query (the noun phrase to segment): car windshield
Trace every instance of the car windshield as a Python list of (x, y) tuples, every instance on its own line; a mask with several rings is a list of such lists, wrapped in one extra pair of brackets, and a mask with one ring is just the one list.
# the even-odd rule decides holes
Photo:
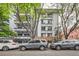
[(60, 41), (54, 41), (51, 43), (58, 43), (62, 41)]
[(28, 42), (30, 43), (40, 43), (40, 40), (32, 40), (30, 41)]

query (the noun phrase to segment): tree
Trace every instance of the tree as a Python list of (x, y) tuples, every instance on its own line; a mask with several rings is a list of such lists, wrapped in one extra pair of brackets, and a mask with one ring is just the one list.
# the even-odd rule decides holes
[(13, 33), (10, 29), (9, 24), (9, 16), (10, 14), (8, 4), (7, 3), (5, 4), (0, 4), (0, 37), (5, 37), (13, 35)]
[[(12, 4), (13, 8), (14, 7), (16, 15), (17, 20), (21, 23), (24, 28), (29, 32), (31, 38), (35, 38), (36, 35), (37, 37), (37, 29), (40, 16), (40, 14), (42, 9), (41, 7), (40, 9), (41, 5), (40, 3), (24, 3), (22, 4)], [(25, 17), (25, 21), (24, 19), (23, 21), (20, 15), (22, 13), (23, 13)], [(29, 26), (24, 25), (24, 23), (22, 22), (27, 21), (27, 25)]]
[[(79, 5), (75, 3), (60, 3), (60, 8), (61, 10), (58, 10), (59, 14), (61, 18), (61, 25), (62, 25), (63, 33), (64, 33), (65, 39), (68, 39), (68, 36), (70, 35), (71, 32), (76, 28), (79, 22), (79, 19), (78, 19), (79, 18), (79, 7), (78, 7)], [(73, 24), (72, 24), (73, 23)], [(72, 26), (71, 25), (72, 25)], [(71, 27), (70, 27), (71, 26)]]

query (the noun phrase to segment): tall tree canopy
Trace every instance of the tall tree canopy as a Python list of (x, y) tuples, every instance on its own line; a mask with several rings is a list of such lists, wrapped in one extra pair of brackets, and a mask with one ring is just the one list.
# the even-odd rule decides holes
[[(69, 36), (72, 31), (74, 31), (74, 30), (77, 26), (79, 23), (79, 5), (75, 3), (60, 3), (61, 8), (60, 6), (61, 10), (57, 12), (61, 13), (59, 14), (61, 18), (61, 23), (64, 35), (65, 39), (68, 39)], [(72, 25), (72, 20), (74, 23)], [(71, 26), (71, 27), (70, 28), (70, 26)]]
[(12, 33), (13, 33), (10, 29), (9, 24), (9, 20), (10, 16), (9, 18), (10, 14), (10, 10), (8, 6), (9, 6), (7, 3), (5, 4), (0, 4), (0, 37), (5, 37), (13, 35)]
[[(40, 3), (22, 3), (24, 4), (20, 3), (18, 4), (11, 4), (12, 7), (13, 5), (14, 11), (16, 15), (17, 20), (21, 22), (19, 23), (21, 23), (24, 28), (25, 26), (25, 28), (29, 33), (31, 37), (33, 37), (37, 35), (37, 29), (40, 16), (41, 10), (42, 10), (41, 5)], [(26, 21), (27, 21), (28, 26), (24, 25), (23, 22)], [(21, 14), (25, 14), (23, 16), (19, 15)], [(39, 8), (39, 9), (38, 10), (38, 8)]]

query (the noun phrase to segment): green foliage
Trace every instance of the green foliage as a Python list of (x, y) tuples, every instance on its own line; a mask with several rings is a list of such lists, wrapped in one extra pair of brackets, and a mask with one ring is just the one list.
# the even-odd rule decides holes
[(0, 20), (4, 20), (4, 21), (8, 20), (10, 12), (9, 14), (9, 11), (8, 4), (0, 4)]
[[(41, 10), (37, 8), (40, 8), (41, 4), (39, 3), (8, 3), (10, 4), (6, 3), (2, 3), (4, 4), (0, 4), (0, 30), (1, 28), (0, 32), (0, 36), (12, 36), (16, 34), (17, 33), (12, 32), (9, 27), (9, 24), (5, 23), (8, 21), (10, 14), (11, 13), (16, 13), (16, 9), (18, 6), (19, 10), (19, 13), (22, 14), (20, 13), (25, 14), (29, 14), (30, 16), (30, 18), (31, 16), (33, 20), (39, 19), (38, 18), (40, 13), (45, 13), (45, 11), (44, 10), (40, 11)], [(24, 21), (28, 19), (28, 16), (24, 16), (20, 15), (20, 18), (20, 19)]]
[[(40, 8), (41, 4), (39, 3), (18, 3), (14, 4), (10, 4), (13, 5), (16, 10), (16, 7), (20, 8), (19, 9), (19, 13), (22, 14), (20, 13), (25, 14), (29, 14), (34, 20), (36, 16), (37, 18), (37, 13), (38, 13), (40, 12), (36, 9)], [(22, 16), (22, 20), (25, 20), (23, 18)], [(21, 16), (21, 15), (20, 14), (20, 16)], [(24, 18), (25, 18), (25, 17), (24, 16)], [(27, 16), (27, 18), (28, 18), (28, 17)]]
[(47, 13), (46, 12), (43, 8), (40, 13), (43, 14)]
[(2, 3), (4, 4), (0, 4), (0, 37), (4, 37), (11, 36), (11, 33), (13, 36), (13, 32), (10, 30), (8, 22), (9, 20), (10, 10), (8, 6), (10, 5), (6, 3), (7, 4)]

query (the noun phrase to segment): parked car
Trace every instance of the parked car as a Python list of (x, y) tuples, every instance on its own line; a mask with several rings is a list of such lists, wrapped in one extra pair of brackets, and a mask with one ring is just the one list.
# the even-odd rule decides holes
[(1, 50), (6, 51), (10, 49), (18, 48), (20, 46), (16, 43), (12, 41), (14, 40), (0, 40), (0, 48)]
[(79, 41), (77, 40), (70, 40), (66, 39), (68, 40), (64, 40), (53, 43), (54, 42), (51, 43), (50, 48), (58, 50), (65, 49), (70, 48), (68, 49), (72, 49), (79, 50)]
[(13, 41), (20, 44), (21, 43), (26, 43), (32, 39), (14, 39)]
[(47, 47), (47, 41), (43, 40), (31, 40), (28, 42), (20, 45), (19, 48), (21, 51), (28, 49), (33, 49), (37, 48), (41, 50), (45, 50)]

